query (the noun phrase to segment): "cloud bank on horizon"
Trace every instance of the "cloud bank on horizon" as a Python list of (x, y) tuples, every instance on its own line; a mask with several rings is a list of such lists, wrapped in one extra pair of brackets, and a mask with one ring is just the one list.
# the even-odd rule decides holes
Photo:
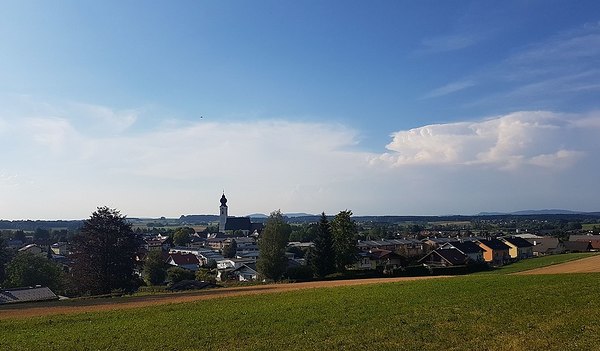
[[(572, 188), (553, 188), (547, 184), (569, 184), (577, 179), (582, 190), (594, 186), (594, 157), (600, 150), (600, 113), (568, 114), (545, 111), (523, 111), (478, 120), (429, 125), (393, 133), (384, 153), (365, 152), (360, 149), (361, 132), (337, 123), (296, 122), (282, 119), (223, 123), (205, 119), (198, 121), (165, 120), (149, 129), (135, 128), (145, 114), (133, 110), (119, 111), (105, 107), (78, 104), (49, 108), (45, 103), (46, 113), (38, 106), (34, 115), (14, 117), (0, 115), (0, 136), (4, 147), (16, 147), (21, 151), (7, 159), (0, 171), (0, 189), (11, 201), (2, 200), (3, 212), (20, 219), (19, 211), (38, 207), (53, 214), (52, 205), (70, 203), (77, 208), (73, 218), (84, 216), (99, 204), (106, 203), (135, 216), (146, 215), (152, 216), (200, 213), (213, 213), (219, 191), (224, 188), (231, 200), (233, 213), (269, 212), (274, 206), (288, 211), (331, 212), (351, 207), (357, 214), (431, 214), (456, 213), (448, 199), (457, 196), (468, 197), (472, 204), (460, 213), (473, 213), (481, 209), (497, 209), (482, 205), (489, 200), (510, 198), (512, 202), (522, 203), (522, 208), (569, 204), (568, 198), (585, 198), (585, 193), (574, 193)], [(569, 207), (581, 210), (594, 210), (574, 200)], [(62, 218), (60, 209), (48, 218)], [(37, 205), (25, 200), (35, 197)]]

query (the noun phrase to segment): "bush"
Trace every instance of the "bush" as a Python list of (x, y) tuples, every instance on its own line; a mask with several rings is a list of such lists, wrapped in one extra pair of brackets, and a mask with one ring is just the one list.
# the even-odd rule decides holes
[(311, 266), (305, 265), (307, 266), (302, 266), (292, 267), (288, 268), (286, 274), (288, 279), (295, 280), (311, 280), (313, 276), (313, 271)]

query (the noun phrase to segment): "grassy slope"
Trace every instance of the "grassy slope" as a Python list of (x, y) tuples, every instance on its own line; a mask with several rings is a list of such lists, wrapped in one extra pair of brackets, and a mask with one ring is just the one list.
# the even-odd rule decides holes
[(476, 349), (499, 350), (581, 350), (598, 348), (597, 336), (600, 331), (600, 274), (572, 274), (549, 276), (471, 276), (413, 282), (298, 291), (278, 294), (229, 298), (114, 312), (90, 313), (23, 320), (0, 321), (0, 350), (28, 350), (32, 349), (79, 350), (115, 349), (124, 350), (209, 350), (252, 349), (275, 350), (283, 349), (310, 350), (348, 349), (353, 350), (463, 350)]
[(553, 265), (576, 260), (594, 255), (597, 253), (569, 253), (571, 254), (551, 255), (542, 257), (538, 257), (520, 261), (509, 265), (503, 266), (492, 271), (482, 272), (477, 274), (489, 275), (487, 274), (507, 274), (519, 272)]

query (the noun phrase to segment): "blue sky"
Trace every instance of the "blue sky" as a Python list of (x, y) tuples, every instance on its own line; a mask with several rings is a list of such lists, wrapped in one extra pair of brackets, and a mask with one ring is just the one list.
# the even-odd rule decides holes
[(232, 215), (272, 211), (330, 213), (350, 208), (359, 215), (460, 214), (540, 208), (598, 211), (598, 152), (600, 148), (600, 5), (595, 1), (254, 1), (153, 2), (131, 1), (4, 1), (0, 8), (0, 218), (85, 218), (98, 206), (109, 205), (130, 216), (178, 216), (182, 214), (217, 213), (221, 190), (226, 190)]

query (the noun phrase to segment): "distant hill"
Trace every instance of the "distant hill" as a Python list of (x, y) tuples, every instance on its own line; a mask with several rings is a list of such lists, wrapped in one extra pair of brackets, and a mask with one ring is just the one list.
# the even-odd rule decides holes
[(509, 215), (566, 215), (589, 214), (596, 214), (594, 213), (590, 213), (578, 211), (565, 210), (561, 209), (544, 209), (540, 210), (524, 210), (512, 212), (481, 212), (476, 215), (479, 216), (488, 216)]

